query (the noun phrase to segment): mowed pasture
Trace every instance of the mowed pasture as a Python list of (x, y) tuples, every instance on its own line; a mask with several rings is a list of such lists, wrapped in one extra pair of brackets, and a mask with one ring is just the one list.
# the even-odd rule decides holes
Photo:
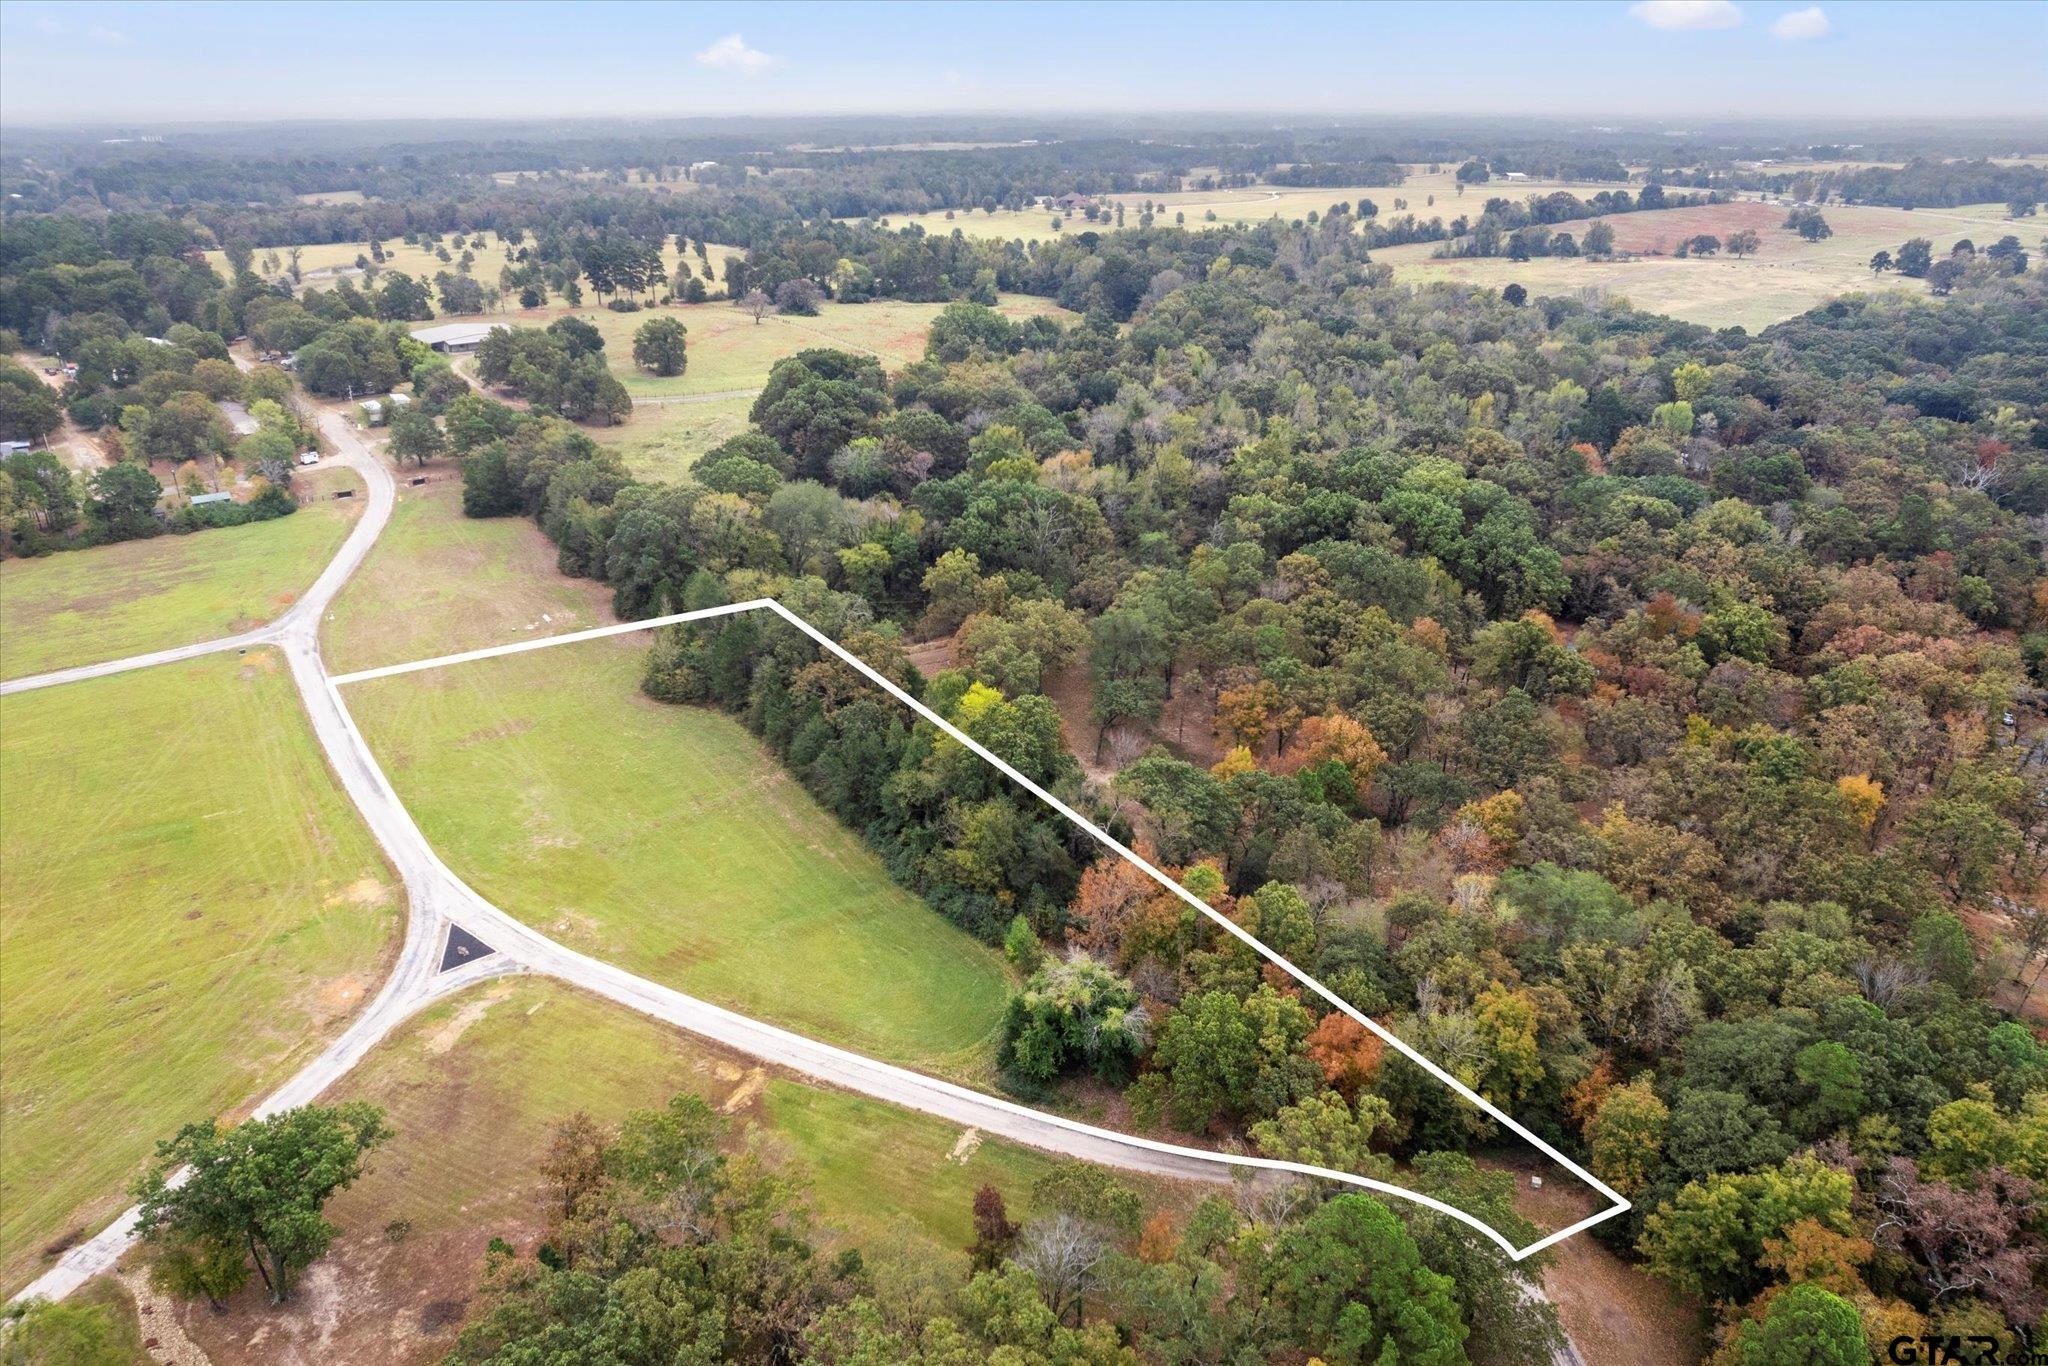
[[(277, 618), (310, 586), (337, 551), (363, 506), (361, 479), (343, 466), (298, 475), (293, 482), (302, 504), (296, 513), (268, 521), (56, 553), (42, 558), (0, 561), (0, 677), (14, 678), (207, 640), (251, 629)], [(350, 499), (332, 497), (343, 488), (357, 491)]]
[[(1178, 214), (1191, 229), (1258, 223), (1275, 217), (1290, 222), (1326, 212), (1333, 204), (1372, 200), (1382, 219), (1409, 212), (1424, 221), (1439, 215), (1448, 221), (1461, 214), (1476, 216), (1490, 197), (1527, 198), (1562, 190), (1585, 197), (1626, 184), (1544, 180), (1496, 181), (1459, 189), (1452, 163), (1432, 173), (1423, 165), (1408, 166), (1408, 178), (1399, 186), (1302, 187), (1275, 185), (1148, 194), (1117, 194), (1100, 197), (1105, 204), (1125, 206), (1125, 227), (1137, 227), (1141, 206), (1149, 200), (1155, 207), (1155, 225), (1173, 226)], [(998, 209), (993, 215), (978, 208), (910, 215), (889, 215), (883, 220), (891, 227), (921, 226), (928, 233), (949, 233), (957, 229), (968, 237), (1039, 242), (1087, 231), (1113, 230), (1115, 221), (1090, 223), (1082, 214), (1053, 212), (1036, 207), (1017, 211)], [(1406, 200), (1407, 209), (1396, 209), (1395, 200)], [(1051, 220), (1061, 218), (1061, 229), (1054, 231)]]
[(330, 671), (341, 673), (503, 643), (524, 637), (558, 634), (610, 623), (609, 592), (592, 581), (568, 578), (556, 571), (556, 550), (530, 518), (471, 519), (462, 515), (460, 473), (450, 462), (430, 467), (426, 486), (401, 485), (392, 518), (365, 561), (334, 602), (322, 627), (322, 650)]
[(891, 880), (877, 857), (810, 797), (736, 720), (712, 710), (653, 703), (638, 688), (647, 642), (639, 637), (594, 641), (349, 685), (344, 698), (396, 789), (441, 857), (487, 899), (566, 944), (676, 988), (820, 1039), (959, 1080), (986, 1080), (1010, 977), (999, 955), (951, 925)]
[(40, 1271), (47, 1248), (92, 1231), (127, 1202), (126, 1188), (161, 1140), (186, 1123), (242, 1110), (313, 1057), (374, 988), (396, 934), (402, 891), (326, 768), (280, 654), (268, 649), (222, 655), (0, 699), (0, 1032), (0, 1282), (9, 1293)]
[(495, 1236), (528, 1251), (545, 1228), (547, 1197), (539, 1170), (556, 1123), (580, 1111), (609, 1127), (634, 1110), (663, 1108), (674, 1095), (693, 1094), (729, 1115), (728, 1153), (758, 1158), (777, 1173), (802, 1181), (817, 1223), (812, 1236), (826, 1250), (857, 1242), (869, 1256), (942, 1263), (964, 1275), (973, 1193), (985, 1183), (1000, 1189), (1014, 1218), (1029, 1211), (1031, 1183), (1052, 1165), (1052, 1158), (924, 1115), (765, 1073), (754, 1061), (558, 983), (523, 979), (482, 985), (429, 1009), (380, 1045), (329, 1096), (381, 1105), (396, 1132), (359, 1183), (333, 1200), (327, 1213), (343, 1231), (327, 1264), (334, 1273), (279, 1312), (246, 1292), (223, 1317), (195, 1305), (180, 1312), (188, 1332), (216, 1363), (275, 1361), (280, 1355), (381, 1362), (430, 1359), (447, 1352), (466, 1312), (473, 1312), (487, 1244)]
[(732, 437), (748, 431), (755, 390), (728, 397), (698, 396), (637, 405), (629, 424), (590, 430), (589, 434), (601, 444), (616, 451), (631, 472), (641, 480), (671, 481), (689, 472), (704, 454)]
[[(1417, 243), (1376, 251), (1374, 261), (1394, 267), (1397, 280), (1418, 285), (1441, 281), (1498, 289), (1519, 282), (1533, 297), (1590, 291), (1625, 298), (1637, 308), (1712, 327), (1742, 326), (1754, 332), (1846, 293), (1891, 289), (1925, 292), (1922, 282), (1869, 271), (1868, 260), (1880, 249), (1894, 251), (1912, 236), (1930, 239), (1938, 258), (1964, 237), (1982, 246), (2019, 227), (2006, 218), (2003, 205), (1917, 210), (1856, 206), (1820, 206), (1834, 236), (1811, 243), (1783, 226), (1788, 208), (1753, 200), (1617, 215), (1550, 225), (1579, 239), (1595, 220), (1614, 227), (1618, 251), (1640, 254), (1634, 259), (1542, 257), (1519, 263), (1502, 257), (1439, 260), (1431, 256), (1437, 244)], [(1739, 259), (1722, 252), (1706, 258), (1672, 256), (1680, 242), (1703, 232), (1724, 239), (1744, 227), (1758, 232), (1761, 247), (1754, 255)]]

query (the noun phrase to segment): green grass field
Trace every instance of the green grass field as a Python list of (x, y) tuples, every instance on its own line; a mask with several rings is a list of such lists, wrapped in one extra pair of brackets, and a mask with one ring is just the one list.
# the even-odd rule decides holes
[(958, 1079), (985, 1080), (1006, 995), (1007, 971), (996, 953), (953, 927), (890, 880), (878, 859), (809, 797), (735, 720), (713, 711), (653, 703), (637, 691), (646, 641), (619, 638), (352, 685), (345, 696), (363, 732), (427, 837), (455, 870), (500, 907), (578, 949), (736, 1010), (881, 1057)]
[[(0, 561), (0, 676), (13, 678), (191, 643), (251, 629), (280, 615), (331, 560), (361, 509), (361, 479), (341, 467), (296, 480), (303, 502), (297, 513), (271, 521), (57, 553), (40, 559)], [(358, 497), (337, 501), (329, 495), (343, 486), (358, 489)]]
[(186, 1122), (243, 1108), (314, 1055), (374, 985), (397, 924), (400, 889), (326, 769), (280, 656), (268, 650), (218, 656), (1, 699), (0, 703), (0, 1018), (0, 1285), (10, 1292), (37, 1272), (41, 1250), (67, 1234), (90, 1230), (125, 1204), (125, 1188), (160, 1141)]
[(565, 577), (555, 569), (555, 549), (529, 518), (466, 519), (462, 514), (459, 474), (451, 467), (430, 470), (434, 482), (415, 488), (402, 485), (393, 517), (368, 558), (338, 596), (323, 625), (322, 649), (330, 669), (339, 673), (503, 643), (524, 637), (558, 634), (610, 623), (609, 592), (592, 581)]
[(754, 399), (753, 390), (736, 397), (693, 398), (685, 401), (637, 405), (628, 424), (588, 430), (597, 443), (615, 450), (637, 478), (657, 482), (671, 482), (687, 474), (707, 451), (751, 428), (749, 415)]
[[(1585, 291), (1622, 297), (1638, 308), (1713, 327), (1742, 326), (1755, 332), (1846, 293), (1896, 289), (1925, 293), (1922, 283), (1869, 272), (1868, 261), (1879, 248), (1894, 251), (1909, 237), (1928, 237), (1940, 257), (1959, 239), (1969, 237), (1981, 247), (2020, 227), (2005, 217), (2004, 205), (1914, 210), (1875, 207), (1823, 206), (1822, 213), (1835, 235), (1812, 244), (1782, 226), (1787, 209), (1751, 201), (1611, 216), (1619, 246), (1642, 255), (1633, 260), (1545, 257), (1517, 263), (1503, 257), (1444, 260), (1431, 258), (1436, 244), (1418, 243), (1375, 251), (1374, 261), (1394, 267), (1397, 281), (1418, 284), (1446, 281), (1496, 289), (1519, 282), (1534, 296), (1573, 295)], [(1668, 253), (1683, 239), (1700, 231), (1722, 236), (1739, 227), (1754, 228), (1762, 239), (1759, 251), (1751, 257), (1679, 258)], [(1554, 229), (1582, 236), (1591, 219), (1557, 224)]]
[(579, 1110), (612, 1124), (634, 1109), (658, 1108), (674, 1095), (692, 1092), (719, 1108), (732, 1104), (735, 1147), (753, 1150), (780, 1170), (810, 1177), (814, 1209), (836, 1230), (864, 1239), (906, 1217), (945, 1250), (971, 1242), (971, 1197), (978, 1185), (993, 1181), (1021, 1211), (1032, 1180), (1052, 1163), (1050, 1157), (1000, 1141), (985, 1142), (958, 1161), (951, 1156), (963, 1132), (958, 1126), (896, 1107), (778, 1077), (756, 1078), (751, 1060), (556, 982), (533, 980), (482, 986), (436, 1006), (385, 1042), (335, 1089), (334, 1098), (367, 1099), (385, 1107), (398, 1134), (361, 1184), (336, 1200), (335, 1217), (345, 1228), (379, 1227), (395, 1218), (409, 1220), (416, 1232), (466, 1231), (482, 1243), (494, 1220), (537, 1223), (535, 1168), (556, 1122)]

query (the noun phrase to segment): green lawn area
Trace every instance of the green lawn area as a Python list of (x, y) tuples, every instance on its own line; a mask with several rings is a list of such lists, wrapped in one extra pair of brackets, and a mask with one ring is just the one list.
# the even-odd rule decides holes
[(266, 650), (207, 658), (0, 699), (0, 1032), (0, 1285), (11, 1292), (39, 1270), (39, 1252), (67, 1234), (90, 1231), (126, 1203), (125, 1188), (160, 1141), (184, 1123), (247, 1106), (313, 1056), (373, 988), (397, 927), (401, 892), (325, 766), (279, 654)]
[(673, 482), (688, 474), (705, 453), (725, 441), (750, 429), (749, 415), (754, 399), (753, 391), (740, 396), (636, 405), (630, 423), (587, 430), (599, 444), (615, 450), (637, 478), (657, 482)]
[(364, 563), (338, 596), (323, 625), (322, 650), (331, 670), (339, 673), (509, 642), (523, 637), (559, 634), (610, 623), (609, 594), (599, 583), (562, 576), (555, 567), (556, 550), (529, 518), (470, 519), (462, 516), (460, 474), (451, 466), (431, 468), (432, 483), (418, 487), (401, 486), (392, 519)]
[[(695, 1094), (729, 1116), (728, 1150), (805, 1184), (815, 1244), (826, 1252), (856, 1242), (870, 1258), (964, 1276), (974, 1190), (993, 1183), (1015, 1219), (1030, 1217), (1030, 1188), (1052, 1158), (927, 1116), (768, 1075), (751, 1060), (547, 978), (515, 978), (475, 986), (404, 1024), (329, 1092), (325, 1101), (366, 1100), (383, 1108), (396, 1134), (372, 1156), (363, 1179), (329, 1203), (327, 1214), (342, 1231), (331, 1253), (314, 1272), (340, 1293), (310, 1289), (279, 1311), (250, 1289), (223, 1316), (188, 1307), (180, 1321), (202, 1349), (220, 1363), (302, 1360), (425, 1361), (446, 1354), (462, 1321), (480, 1309), (477, 1293), (488, 1242), (497, 1237), (530, 1252), (545, 1226), (545, 1191), (538, 1170), (557, 1124), (580, 1110), (607, 1127), (637, 1109), (658, 1109), (678, 1094)], [(1142, 1181), (1147, 1197), (1181, 1207), (1190, 1202), (1182, 1187)]]
[(536, 1169), (555, 1123), (580, 1110), (609, 1125), (635, 1109), (660, 1108), (674, 1095), (691, 1092), (732, 1113), (734, 1148), (751, 1150), (780, 1170), (810, 1178), (812, 1207), (834, 1230), (863, 1241), (907, 1218), (932, 1240), (934, 1253), (970, 1243), (972, 1192), (990, 1181), (1003, 1190), (1013, 1211), (1026, 1209), (1030, 1184), (1053, 1159), (1002, 1141), (987, 1141), (954, 1159), (963, 1130), (933, 1117), (779, 1077), (761, 1078), (753, 1061), (551, 980), (523, 980), (481, 986), (430, 1009), (379, 1047), (329, 1097), (370, 1100), (386, 1108), (397, 1133), (363, 1182), (336, 1200), (333, 1215), (344, 1228), (361, 1232), (404, 1218), (417, 1234), (464, 1231), (479, 1247), (490, 1235), (538, 1225)]
[[(343, 467), (296, 480), (303, 505), (295, 514), (269, 521), (0, 562), (0, 676), (14, 678), (207, 640), (250, 629), (280, 616), (331, 560), (363, 506), (361, 480)], [(348, 486), (359, 491), (353, 499), (334, 501), (331, 492)]]
[(401, 796), (443, 859), (495, 904), (576, 948), (755, 1017), (903, 1064), (968, 1081), (986, 1080), (1006, 995), (1007, 971), (997, 953), (958, 930), (890, 880), (879, 860), (812, 800), (738, 722), (715, 711), (657, 704), (637, 691), (646, 640), (627, 638), (591, 642), (352, 685), (345, 699)]

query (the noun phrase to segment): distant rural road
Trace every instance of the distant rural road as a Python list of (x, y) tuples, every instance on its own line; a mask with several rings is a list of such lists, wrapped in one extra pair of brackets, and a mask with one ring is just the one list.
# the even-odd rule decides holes
[[(24, 692), (233, 649), (272, 646), (283, 651), (328, 762), (406, 887), (409, 911), (400, 957), (370, 1004), (331, 1045), (257, 1107), (259, 1117), (312, 1102), (400, 1024), (429, 1004), (485, 978), (517, 972), (543, 973), (682, 1029), (824, 1082), (1044, 1150), (1126, 1170), (1184, 1179), (1228, 1183), (1242, 1168), (1305, 1171), (1415, 1199), (1414, 1194), (1339, 1173), (1161, 1143), (1082, 1124), (841, 1049), (724, 1009), (562, 946), (486, 901), (442, 862), (387, 779), (350, 715), (319, 653), (319, 628), (328, 608), (380, 536), (395, 506), (396, 482), (341, 408), (326, 407), (317, 422), (341, 461), (365, 478), (369, 494), (363, 515), (313, 586), (275, 623), (234, 637), (16, 680), (0, 687), (0, 693)], [(95, 1237), (74, 1247), (17, 1296), (61, 1299), (115, 1264), (134, 1242), (137, 1211), (130, 1209)], [(496, 950), (443, 972), (439, 962), (453, 924)], [(1568, 1349), (1557, 1360), (1568, 1366), (1578, 1358)]]

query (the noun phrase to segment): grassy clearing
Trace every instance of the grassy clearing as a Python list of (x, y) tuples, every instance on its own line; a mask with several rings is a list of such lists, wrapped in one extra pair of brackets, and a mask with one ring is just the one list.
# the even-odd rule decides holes
[(481, 988), (439, 1005), (383, 1045), (336, 1089), (337, 1096), (372, 1100), (389, 1110), (399, 1137), (377, 1159), (371, 1176), (337, 1202), (338, 1221), (358, 1228), (406, 1218), (416, 1231), (466, 1230), (488, 1238), (494, 1220), (535, 1221), (535, 1170), (555, 1123), (580, 1109), (609, 1124), (635, 1109), (662, 1107), (674, 1094), (695, 1093), (717, 1108), (732, 1105), (736, 1138), (779, 1168), (809, 1175), (817, 1212), (838, 1229), (860, 1238), (905, 1215), (943, 1247), (971, 1242), (971, 1198), (978, 1185), (994, 1180), (1018, 1208), (1051, 1158), (1001, 1141), (985, 1142), (958, 1161), (950, 1157), (963, 1132), (958, 1126), (908, 1110), (782, 1078), (761, 1079), (753, 1061), (558, 983), (523, 980)]
[(65, 1234), (91, 1228), (123, 1204), (125, 1187), (159, 1141), (183, 1123), (246, 1105), (311, 1057), (362, 1001), (396, 929), (399, 889), (325, 767), (279, 654), (268, 650), (202, 659), (0, 700), (0, 1015), (0, 1282), (12, 1291), (38, 1270), (38, 1253)]
[[(278, 617), (311, 584), (338, 549), (362, 507), (362, 480), (342, 467), (295, 480), (303, 504), (297, 513), (271, 521), (58, 553), (43, 558), (0, 562), (0, 675), (13, 678), (206, 640), (247, 630)], [(358, 490), (355, 498), (336, 501), (331, 494), (343, 487)]]
[[(1755, 228), (1763, 242), (1756, 255), (1739, 260), (1725, 256), (1683, 259), (1663, 254), (1611, 261), (1547, 257), (1519, 263), (1502, 258), (1432, 260), (1435, 244), (1418, 243), (1374, 252), (1375, 261), (1392, 266), (1399, 281), (1418, 284), (1445, 281), (1494, 289), (1520, 282), (1533, 296), (1574, 294), (1587, 289), (1627, 298), (1636, 307), (1712, 327), (1742, 326), (1754, 332), (1845, 293), (1890, 289), (1924, 292), (1924, 284), (1892, 275), (1874, 276), (1867, 267), (1872, 254), (1918, 236), (1932, 240), (1938, 257), (1965, 236), (1982, 246), (2015, 228), (1999, 205), (1920, 210), (1835, 206), (1821, 210), (1835, 235), (1812, 244), (1783, 228), (1785, 208), (1753, 201), (1610, 216), (1620, 248), (1642, 253), (1664, 253), (1695, 233), (1722, 235), (1741, 227)], [(1554, 225), (1579, 237), (1594, 219)]]
[[(889, 370), (922, 358), (930, 326), (942, 304), (880, 301), (864, 304), (826, 303), (816, 318), (765, 316), (759, 323), (727, 302), (621, 314), (605, 310), (536, 310), (526, 325), (542, 325), (570, 312), (596, 325), (606, 338), (606, 354), (615, 373), (635, 399), (692, 400), (687, 402), (640, 403), (628, 424), (591, 431), (595, 439), (618, 450), (636, 474), (659, 480), (683, 476), (706, 450), (747, 429), (747, 411), (776, 361), (808, 348), (831, 347), (876, 355)], [(678, 316), (689, 329), (689, 364), (683, 376), (653, 377), (632, 362), (632, 335), (649, 316)], [(1043, 314), (1072, 322), (1072, 316), (1049, 301), (1031, 296), (1004, 295), (997, 307), (1016, 321)]]
[(354, 685), (347, 698), (358, 722), (423, 831), (453, 868), (502, 908), (576, 948), (736, 1010), (890, 1060), (970, 1081), (987, 1078), (1006, 993), (1007, 972), (996, 953), (954, 928), (890, 880), (880, 861), (806, 794), (735, 720), (713, 711), (654, 704), (637, 691), (645, 641), (615, 638)]
[(636, 406), (631, 422), (618, 426), (590, 429), (589, 434), (602, 445), (615, 449), (636, 477), (657, 482), (672, 482), (687, 474), (708, 450), (750, 429), (749, 415), (754, 399), (753, 390), (736, 397), (704, 397)]
[(460, 474), (452, 467), (431, 467), (427, 486), (401, 486), (393, 518), (366, 560), (335, 601), (323, 625), (322, 650), (331, 670), (345, 672), (503, 643), (528, 635), (553, 635), (610, 623), (609, 596), (599, 584), (558, 574), (555, 549), (528, 518), (470, 519), (462, 516)]
[[(890, 370), (923, 357), (928, 331), (944, 304), (881, 300), (863, 304), (825, 303), (815, 318), (767, 314), (759, 321), (731, 304), (722, 302), (624, 313), (603, 309), (548, 310), (548, 322), (568, 311), (596, 326), (606, 339), (606, 357), (614, 373), (636, 399), (700, 395), (761, 388), (775, 362), (807, 348), (830, 347), (876, 355)], [(676, 316), (688, 329), (688, 366), (682, 375), (666, 378), (655, 377), (633, 363), (632, 344), (635, 331), (653, 316)], [(1025, 295), (1005, 295), (999, 299), (998, 309), (1018, 322), (1038, 314), (1074, 319), (1051, 301)]]
[[(1448, 220), (1462, 213), (1476, 215), (1490, 197), (1523, 198), (1564, 190), (1585, 197), (1616, 185), (1568, 181), (1497, 182), (1466, 188), (1461, 198), (1452, 166), (1434, 174), (1419, 165), (1409, 167), (1409, 178), (1400, 186), (1326, 187), (1255, 186), (1236, 189), (1104, 196), (1105, 202), (1126, 207), (1126, 227), (1136, 227), (1141, 206), (1149, 199), (1155, 206), (1155, 223), (1172, 226), (1176, 214), (1185, 215), (1184, 227), (1203, 228), (1262, 222), (1274, 217), (1290, 221), (1325, 212), (1332, 204), (1370, 199), (1384, 218), (1408, 211), (1423, 220), (1439, 215)], [(885, 221), (892, 227), (919, 226), (929, 233), (949, 233), (957, 229), (969, 237), (1037, 242), (1090, 230), (1103, 231), (1115, 224), (1091, 223), (1077, 214), (1059, 215), (1037, 208), (1020, 211), (955, 210), (950, 220), (945, 212), (892, 216)], [(1055, 232), (1050, 223), (1054, 217), (1062, 218), (1062, 229)], [(1395, 200), (1406, 200), (1407, 209), (1396, 209)]]

